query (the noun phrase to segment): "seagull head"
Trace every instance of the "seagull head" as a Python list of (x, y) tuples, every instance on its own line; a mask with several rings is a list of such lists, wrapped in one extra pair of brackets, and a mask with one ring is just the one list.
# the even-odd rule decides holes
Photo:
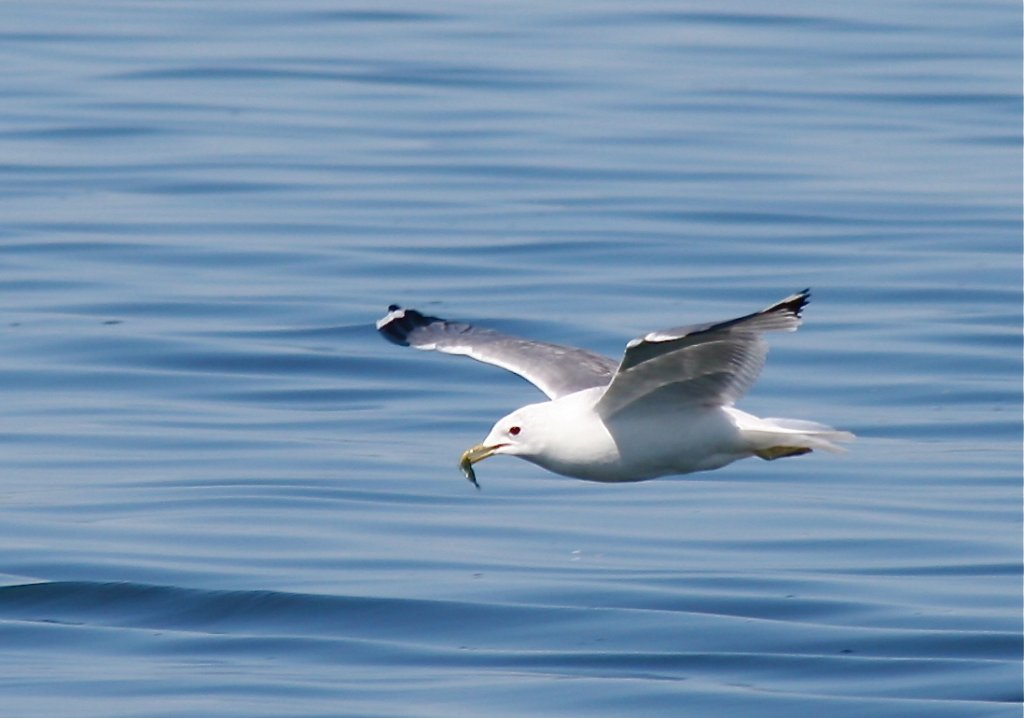
[(484, 441), (466, 450), (460, 458), (460, 467), (471, 482), (479, 488), (472, 468), (474, 464), (491, 456), (501, 454), (519, 456), (528, 459), (537, 455), (543, 450), (546, 423), (544, 419), (546, 413), (542, 407), (551, 402), (525, 406), (513, 412), (496, 422)]

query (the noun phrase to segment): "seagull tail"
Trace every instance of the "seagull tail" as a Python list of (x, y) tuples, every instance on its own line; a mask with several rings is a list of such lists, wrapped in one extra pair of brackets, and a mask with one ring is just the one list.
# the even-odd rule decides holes
[(836, 429), (830, 426), (810, 421), (772, 417), (768, 418), (760, 418), (750, 417), (756, 420), (739, 426), (741, 434), (749, 443), (752, 453), (767, 460), (808, 453), (813, 450), (821, 450), (831, 453), (844, 453), (845, 449), (834, 442), (852, 441), (855, 437), (852, 433)]

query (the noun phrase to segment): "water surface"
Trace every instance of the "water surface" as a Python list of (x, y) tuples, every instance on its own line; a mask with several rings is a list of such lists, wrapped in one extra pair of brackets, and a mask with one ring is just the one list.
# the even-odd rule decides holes
[[(5, 23), (0, 178), (3, 194), (0, 455), (0, 691), (11, 714), (98, 716), (621, 716), (1020, 716), (1021, 705), (1021, 188), (1020, 7), (1007, 2), (717, 3), (461, 3), (352, 5), (305, 0), (295, 3), (28, 3)], [(508, 458), (481, 465), (479, 494), (460, 478), (454, 462), (501, 414), (541, 396), (515, 376), (461, 359), (399, 349), (378, 339), (372, 323), (392, 303), (618, 356), (626, 340), (646, 330), (749, 312), (808, 285), (815, 291), (801, 332), (776, 337), (764, 377), (741, 405), (752, 413), (822, 420), (860, 435), (848, 456), (740, 462), (718, 472), (615, 487), (568, 480)]]

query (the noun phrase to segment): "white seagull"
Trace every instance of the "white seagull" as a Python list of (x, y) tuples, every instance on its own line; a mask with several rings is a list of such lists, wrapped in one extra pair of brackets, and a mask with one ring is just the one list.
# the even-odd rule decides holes
[(763, 331), (793, 331), (801, 324), (801, 312), (810, 297), (807, 289), (753, 314), (734, 319), (653, 332), (628, 342), (621, 362), (578, 348), (528, 340), (394, 306), (375, 326), (386, 339), (400, 345), (467, 356), (520, 375), (546, 394), (550, 400), (523, 406), (498, 421), (483, 442), (462, 453), (460, 466), (468, 479), (478, 487), (472, 464), (494, 455), (515, 455), (560, 475), (601, 482), (635, 482), (667, 475), (716, 469), (752, 455), (769, 460), (809, 453), (814, 449), (842, 452), (832, 441), (853, 440), (853, 434), (811, 421), (756, 417), (732, 406), (754, 384), (768, 353)]

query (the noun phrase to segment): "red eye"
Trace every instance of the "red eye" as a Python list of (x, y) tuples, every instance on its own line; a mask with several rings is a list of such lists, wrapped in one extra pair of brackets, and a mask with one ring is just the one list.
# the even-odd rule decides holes
[(520, 433), (521, 429), (519, 426), (513, 426), (508, 429), (508, 434), (512, 436), (516, 436)]

